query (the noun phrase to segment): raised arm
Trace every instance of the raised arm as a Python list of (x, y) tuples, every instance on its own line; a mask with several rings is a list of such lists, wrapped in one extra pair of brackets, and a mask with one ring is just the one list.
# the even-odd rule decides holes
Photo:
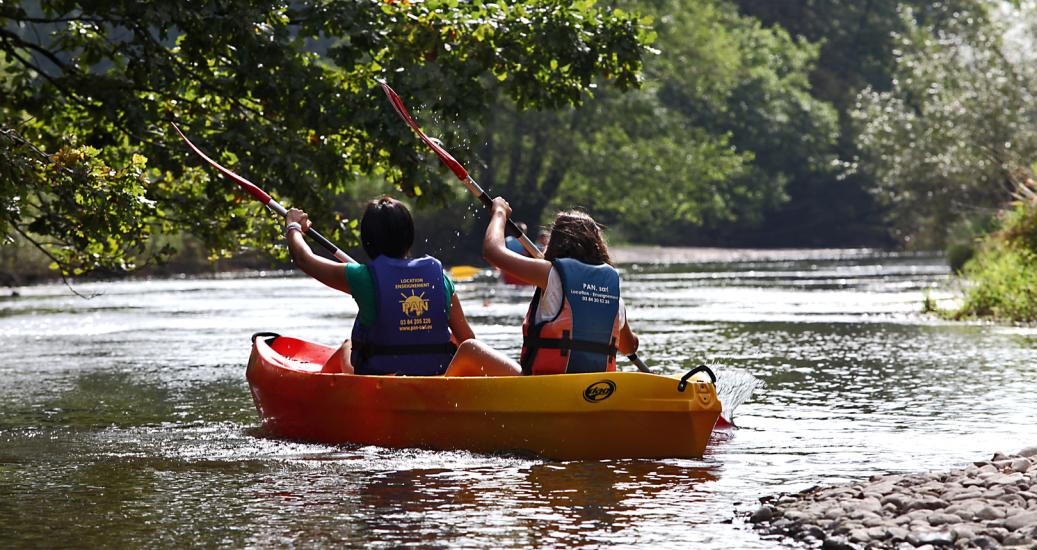
[(296, 266), (311, 277), (330, 287), (348, 294), (350, 290), (344, 264), (321, 257), (313, 253), (305, 241), (303, 235), (311, 224), (306, 213), (298, 209), (293, 208), (288, 211), (286, 217), (286, 237), (290, 254)]
[(484, 237), (483, 250), (484, 257), (490, 264), (515, 277), (542, 288), (546, 288), (551, 267), (551, 263), (547, 260), (525, 256), (516, 253), (508, 249), (505, 244), (505, 228), (506, 222), (511, 213), (510, 205), (501, 197), (494, 199), (489, 223)]

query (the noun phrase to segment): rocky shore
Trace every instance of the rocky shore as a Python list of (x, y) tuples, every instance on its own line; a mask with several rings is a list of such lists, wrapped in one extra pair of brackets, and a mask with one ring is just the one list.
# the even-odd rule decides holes
[(943, 473), (874, 476), (869, 481), (837, 486), (809, 489), (801, 493), (761, 499), (762, 505), (748, 520), (763, 533), (786, 536), (811, 546), (827, 549), (886, 548), (900, 549), (979, 548), (983, 549), (1004, 547), (1037, 549), (1037, 447), (1030, 447), (1015, 455), (995, 454), (990, 460), (978, 462), (971, 466)]

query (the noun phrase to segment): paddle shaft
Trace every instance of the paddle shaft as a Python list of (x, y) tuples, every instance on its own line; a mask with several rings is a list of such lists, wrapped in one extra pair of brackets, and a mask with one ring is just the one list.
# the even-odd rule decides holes
[[(420, 139), (434, 151), (440, 159), (485, 207), (491, 208), (493, 201), (460, 163), (448, 152), (424, 133), (411, 116), (397, 93), (384, 80), (376, 79), (399, 116), (419, 135)], [(533, 242), (518, 226), (510, 217), (507, 222), (507, 232), (517, 236), (525, 249), (532, 257), (543, 258), (543, 253)]]
[[(536, 245), (518, 226), (510, 217), (506, 221), (506, 230), (512, 234), (516, 235), (519, 240), (527, 252), (533, 257), (543, 259), (543, 252)], [(489, 210), (492, 210), (493, 200), (469, 174), (466, 179), (462, 180), (467, 189)]]
[[(388, 84), (385, 80), (376, 79), (397, 113), (437, 155), (440, 159), (466, 187), (488, 209), (492, 207), (493, 201), (457, 160), (441, 146), (426, 135), (412, 118), (399, 96)], [(508, 230), (517, 236), (525, 249), (533, 257), (543, 259), (543, 253), (509, 217), (506, 222)], [(642, 372), (651, 373), (651, 371), (635, 352), (626, 357)]]
[[(282, 217), (286, 217), (288, 209), (276, 201), (267, 193), (250, 181), (221, 165), (209, 157), (191, 142), (179, 128), (176, 124), (171, 122), (172, 126), (189, 147), (199, 156), (218, 171), (236, 183), (251, 195), (262, 203), (268, 208)], [(332, 243), (311, 226), (305, 233), (308, 236), (332, 254), (335, 258), (344, 263), (355, 263), (356, 261), (343, 251)]]

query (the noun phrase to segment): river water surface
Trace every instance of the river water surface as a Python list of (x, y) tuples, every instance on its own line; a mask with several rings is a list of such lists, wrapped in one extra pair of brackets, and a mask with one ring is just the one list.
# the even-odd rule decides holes
[[(713, 548), (775, 548), (789, 543), (757, 535), (744, 521), (759, 497), (884, 473), (944, 469), (1037, 443), (1037, 329), (943, 322), (918, 314), (925, 289), (947, 286), (947, 271), (941, 258), (862, 251), (739, 251), (631, 249), (616, 254), (623, 263), (625, 299), (645, 357), (654, 368), (676, 373), (702, 362), (716, 363), (722, 375), (748, 371), (767, 385), (736, 411), (737, 430), (716, 433), (703, 460), (630, 460), (563, 462), (464, 453), (305, 444), (271, 439), (261, 432), (244, 376), (250, 333), (267, 330), (334, 345), (347, 334), (356, 310), (352, 301), (310, 280), (279, 273), (247, 277), (99, 283), (76, 286), (80, 292), (101, 294), (85, 301), (59, 285), (18, 289), (20, 296), (0, 298), (0, 543), (3, 547), (272, 546), (573, 547), (614, 545)], [(518, 354), (520, 320), (530, 293), (485, 276), (457, 287), (477, 334), (508, 353)]]

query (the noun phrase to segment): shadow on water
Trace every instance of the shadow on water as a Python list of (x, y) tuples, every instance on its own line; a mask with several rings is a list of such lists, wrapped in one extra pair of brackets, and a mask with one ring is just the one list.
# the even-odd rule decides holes
[(133, 426), (158, 424), (169, 420), (174, 416), (175, 406), (169, 390), (159, 383), (145, 381), (140, 377), (125, 372), (109, 370), (84, 372), (76, 375), (70, 387), (47, 400), (22, 402), (19, 408), (11, 408), (10, 402), (3, 407), (4, 414), (0, 421), (0, 429), (25, 426), (42, 427), (65, 427), (77, 430), (97, 429), (112, 426)]
[(153, 372), (134, 373), (123, 370), (94, 370), (76, 374), (70, 384), (66, 384), (57, 391), (35, 398), (10, 399), (0, 407), (0, 430), (29, 427), (36, 428), (63, 428), (76, 431), (143, 426), (169, 426), (205, 422), (218, 418), (248, 421), (254, 418), (254, 408), (247, 394), (241, 394), (245, 384), (239, 380), (183, 381), (174, 384), (155, 376)]

